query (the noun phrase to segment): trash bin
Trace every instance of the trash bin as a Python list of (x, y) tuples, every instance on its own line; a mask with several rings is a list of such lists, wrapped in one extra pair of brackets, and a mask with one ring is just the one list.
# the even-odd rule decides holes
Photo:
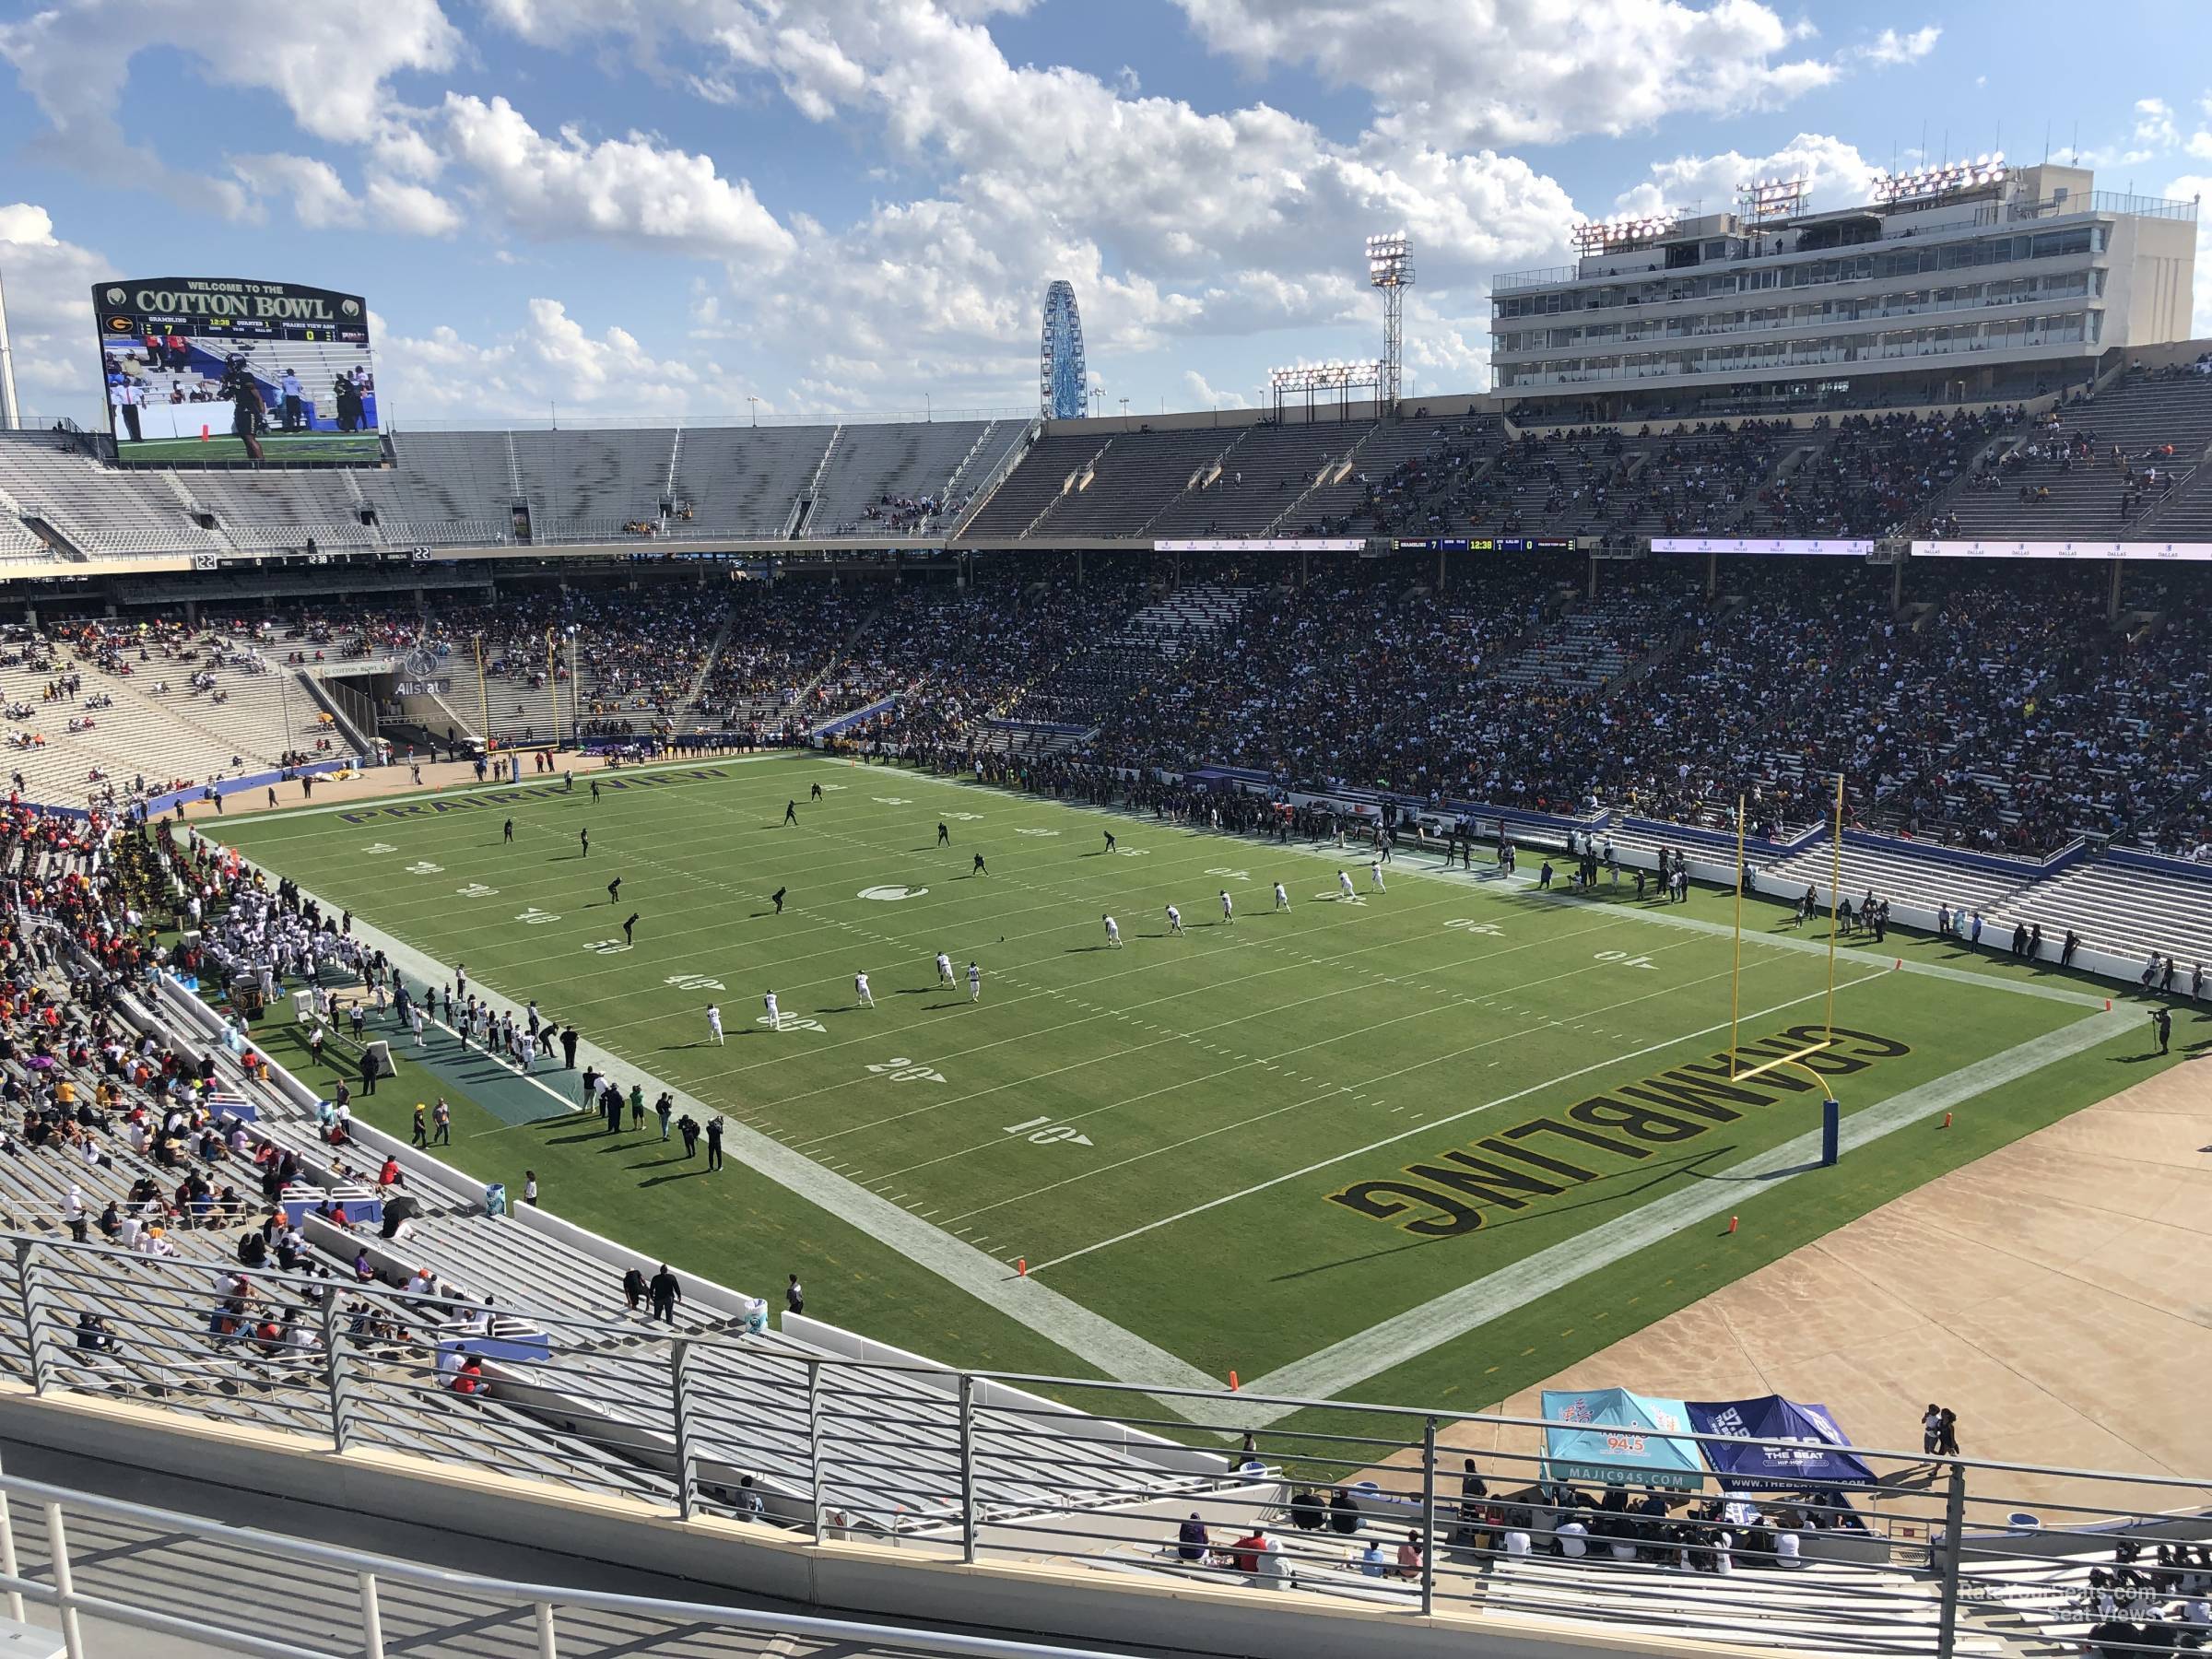
[(484, 1196), (485, 1208), (488, 1216), (500, 1218), (507, 1213), (507, 1189), (503, 1182), (492, 1182), (486, 1187)]

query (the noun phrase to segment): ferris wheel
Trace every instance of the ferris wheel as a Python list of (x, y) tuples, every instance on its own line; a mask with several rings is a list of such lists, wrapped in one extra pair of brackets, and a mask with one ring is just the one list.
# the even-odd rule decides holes
[(1065, 279), (1051, 282), (1044, 300), (1040, 359), (1040, 413), (1052, 419), (1082, 418), (1086, 407), (1087, 377), (1080, 316), (1072, 285)]

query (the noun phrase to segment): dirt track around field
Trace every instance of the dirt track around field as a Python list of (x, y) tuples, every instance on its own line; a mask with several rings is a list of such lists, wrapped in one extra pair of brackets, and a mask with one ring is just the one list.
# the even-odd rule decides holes
[[(276, 800), (272, 808), (265, 790), (241, 790), (224, 796), (222, 813), (202, 799), (186, 803), (186, 821), (234, 818), (271, 810), (344, 804), (372, 799), (399, 798), (474, 784), (477, 781), (473, 764), (466, 761), (422, 763), (420, 785), (414, 783), (408, 764), (402, 760), (387, 766), (369, 769), (346, 779), (317, 775), (311, 796), (303, 794), (299, 781), (274, 785)], [(563, 771), (581, 775), (606, 769), (607, 761), (601, 757), (571, 752), (556, 754), (557, 771), (549, 775), (531, 771), (533, 750), (524, 749), (523, 785), (557, 781)]]
[[(1734, 1399), (1773, 1393), (1826, 1405), (1857, 1443), (1891, 1449), (1918, 1446), (1920, 1412), (1932, 1400), (1958, 1412), (1962, 1453), (1971, 1457), (2131, 1473), (2212, 1476), (2212, 1054), (2176, 1066), (1930, 1182), (1594, 1355), (1538, 1386), (1560, 1390), (1618, 1385), (1665, 1398)], [(2022, 1474), (1971, 1485), (2026, 1507), (2088, 1497), (2080, 1488)], [(1455, 1449), (1538, 1453), (1537, 1431), (1455, 1424), (1440, 1436)], [(2194, 1494), (2179, 1487), (2128, 1488), (2111, 1482), (2101, 1497), (2116, 1510), (2181, 1508)], [(1541, 1416), (1537, 1386), (1483, 1408), (1515, 1417)], [(2176, 1043), (2203, 1037), (2198, 1019), (2183, 1019)]]

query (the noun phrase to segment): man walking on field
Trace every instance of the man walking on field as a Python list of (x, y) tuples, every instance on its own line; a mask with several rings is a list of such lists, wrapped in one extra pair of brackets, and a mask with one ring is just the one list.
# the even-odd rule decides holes
[(721, 1015), (717, 1005), (710, 1004), (706, 1010), (706, 1018), (712, 1039), (718, 1045), (725, 1045), (725, 1041)]

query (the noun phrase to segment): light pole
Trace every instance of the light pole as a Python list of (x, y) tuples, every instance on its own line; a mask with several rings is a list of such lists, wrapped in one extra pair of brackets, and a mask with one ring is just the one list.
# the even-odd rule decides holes
[(1385, 306), (1385, 333), (1379, 401), (1386, 408), (1395, 408), (1400, 399), (1403, 334), (1403, 292), (1415, 282), (1408, 233), (1401, 230), (1367, 237), (1366, 251), (1370, 286), (1382, 291)]
[(925, 408), (925, 422), (930, 422), (934, 418), (931, 395), (926, 390), (924, 394)]
[(757, 406), (759, 400), (757, 394), (747, 394), (747, 400), (749, 406), (748, 412), (750, 418), (748, 424), (757, 426)]
[(1125, 421), (1128, 412), (1129, 399), (1124, 395), (1119, 399), (1122, 416)]

